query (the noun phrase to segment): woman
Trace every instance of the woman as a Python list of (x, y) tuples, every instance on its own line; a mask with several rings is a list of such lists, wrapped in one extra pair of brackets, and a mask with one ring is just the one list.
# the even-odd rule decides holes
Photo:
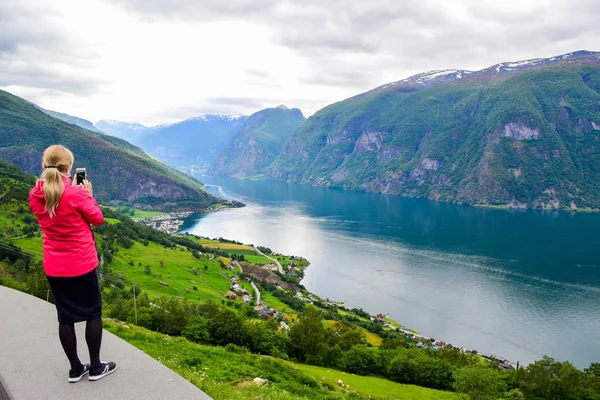
[[(98, 226), (104, 222), (103, 214), (93, 197), (92, 183), (86, 180), (77, 187), (75, 178), (72, 183), (70, 177), (74, 159), (72, 152), (61, 145), (52, 145), (45, 150), (42, 163), (43, 169), (41, 178), (30, 192), (30, 208), (37, 218), (43, 233), (44, 269), (51, 288), (58, 315), (60, 341), (71, 365), (68, 382), (77, 382), (89, 372), (89, 380), (96, 381), (116, 370), (116, 364), (112, 362), (101, 362), (100, 351), (102, 335), (101, 298), (96, 268), (98, 261), (94, 237), (90, 224)], [(74, 323), (87, 320), (85, 334), (90, 356), (90, 364), (82, 364), (78, 356)]]

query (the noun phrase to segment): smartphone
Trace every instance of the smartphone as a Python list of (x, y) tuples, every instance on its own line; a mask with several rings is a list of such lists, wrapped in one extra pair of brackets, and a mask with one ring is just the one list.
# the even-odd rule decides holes
[(86, 177), (86, 168), (77, 168), (76, 171), (76, 184), (78, 185), (82, 184), (84, 179), (88, 179)]

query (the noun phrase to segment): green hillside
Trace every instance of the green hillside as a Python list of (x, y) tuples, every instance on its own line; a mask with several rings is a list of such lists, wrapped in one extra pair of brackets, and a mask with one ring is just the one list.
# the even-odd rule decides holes
[(520, 207), (573, 209), (600, 208), (600, 54), (580, 52), (562, 57), (532, 62), (524, 71), (501, 64), (478, 72), (462, 71), (429, 73), (385, 86), (327, 107), (310, 117), (289, 139), (278, 157), (267, 169), (267, 174), (273, 178), (315, 185), (429, 198), (437, 200), (472, 204)]
[[(245, 399), (251, 398), (308, 400), (325, 399), (331, 400), (346, 399), (450, 400), (461, 398), (455, 393), (424, 388), (416, 386), (397, 383), (374, 377), (367, 377), (350, 374), (337, 370), (287, 362), (276, 358), (258, 356), (232, 348), (221, 348), (194, 344), (182, 338), (173, 339), (136, 327), (123, 328), (120, 324), (108, 322), (108, 330), (144, 351), (199, 387), (216, 400)], [(260, 387), (250, 384), (249, 378), (259, 377), (270, 380), (267, 385)], [(342, 380), (346, 386), (342, 388), (337, 383), (338, 379)]]
[[(261, 251), (280, 260), (285, 273), (281, 274), (259, 267), (268, 260), (251, 246), (223, 239), (209, 239), (186, 235), (170, 235), (137, 223), (115, 211), (104, 209), (106, 223), (94, 229), (101, 262), (99, 270), (103, 301), (103, 314), (108, 329), (176, 371), (216, 399), (404, 399), (460, 399), (454, 391), (476, 399), (563, 399), (567, 400), (596, 399), (600, 394), (600, 365), (593, 363), (583, 372), (568, 362), (559, 362), (547, 357), (517, 371), (500, 368), (498, 364), (452, 348), (436, 348), (376, 319), (361, 309), (348, 310), (308, 292), (299, 284), (301, 274), (290, 273), (307, 265), (305, 259), (274, 254), (269, 248), (259, 247)], [(4, 192), (0, 206), (0, 283), (53, 302), (41, 265), (42, 235), (21, 190)], [(0, 163), (0, 184), (30, 186), (34, 179)], [(245, 290), (253, 295), (248, 305), (243, 299), (225, 297)], [(251, 304), (257, 301), (259, 290), (267, 314), (260, 314)], [(255, 376), (269, 380), (263, 387), (250, 382)]]
[(231, 204), (223, 200), (215, 198), (204, 191), (200, 182), (182, 173), (170, 168), (146, 154), (140, 149), (120, 139), (83, 129), (77, 126), (54, 118), (41, 111), (33, 105), (4, 91), (0, 92), (0, 159), (13, 163), (35, 176), (41, 172), (41, 157), (44, 149), (51, 144), (62, 144), (72, 150), (75, 156), (75, 167), (85, 167), (94, 185), (96, 197), (101, 201), (122, 200), (137, 204), (142, 207), (151, 207), (164, 210), (179, 209), (200, 210), (217, 203)]
[(283, 105), (278, 107), (262, 110), (252, 115), (247, 119), (238, 132), (230, 141), (215, 161), (211, 168), (211, 173), (241, 177), (259, 174), (276, 158), (285, 142), (292, 134), (294, 130), (303, 123), (305, 119), (299, 109), (289, 109)]

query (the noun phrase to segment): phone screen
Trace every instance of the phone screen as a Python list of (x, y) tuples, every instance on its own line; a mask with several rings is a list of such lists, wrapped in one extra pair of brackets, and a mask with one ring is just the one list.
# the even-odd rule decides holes
[(78, 185), (82, 184), (84, 179), (86, 179), (86, 172), (85, 168), (78, 168), (76, 171), (76, 184)]

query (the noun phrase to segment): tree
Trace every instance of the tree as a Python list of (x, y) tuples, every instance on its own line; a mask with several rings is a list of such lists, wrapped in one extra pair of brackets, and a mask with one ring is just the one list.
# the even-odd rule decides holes
[(387, 377), (401, 383), (411, 383), (432, 388), (446, 390), (451, 389), (454, 382), (453, 372), (454, 368), (451, 364), (446, 361), (433, 358), (423, 351), (418, 349), (398, 349), (393, 352), (397, 355), (389, 362), (387, 369)]
[(299, 360), (317, 364), (321, 362), (325, 348), (324, 344), (325, 334), (325, 329), (323, 325), (322, 319), (317, 309), (311, 306), (306, 308), (304, 315), (291, 327), (289, 335), (292, 344), (296, 349)]
[(499, 371), (490, 367), (480, 366), (470, 366), (461, 368), (454, 373), (455, 380), (454, 387), (457, 392), (467, 394), (471, 400), (494, 400), (500, 398), (506, 391), (506, 384), (501, 378)]
[(46, 300), (50, 291), (50, 287), (46, 276), (41, 267), (31, 269), (27, 277), (27, 285), (31, 294), (42, 299)]
[(353, 347), (359, 345), (363, 345), (367, 344), (366, 337), (365, 333), (357, 327), (353, 327), (353, 328), (342, 334), (339, 338), (338, 343), (343, 351), (348, 351)]
[[(594, 384), (592, 375), (579, 370), (572, 364), (568, 362), (559, 362), (547, 356), (535, 362), (522, 369), (517, 372), (517, 378), (519, 382), (519, 387), (527, 398), (543, 398), (567, 400), (592, 399), (600, 397), (600, 385)], [(592, 365), (592, 370), (596, 369)]]
[(358, 345), (353, 347), (344, 354), (343, 360), (344, 370), (353, 373), (363, 375), (379, 375), (383, 374), (383, 366), (379, 351), (377, 349), (368, 347), (365, 345)]
[(198, 316), (194, 317), (182, 331), (182, 336), (186, 337), (188, 340), (199, 343), (210, 343), (210, 334), (208, 328), (208, 321), (202, 317)]
[(600, 363), (591, 363), (589, 367), (584, 370), (585, 373), (591, 375), (593, 375), (600, 378)]
[(522, 392), (518, 389), (514, 389), (505, 394), (507, 395), (505, 395), (502, 399), (505, 400), (525, 400), (525, 397)]
[(246, 346), (253, 352), (268, 355), (287, 357), (286, 352), (288, 338), (269, 328), (265, 322), (254, 320), (248, 320), (245, 324), (247, 336), (246, 337)]
[(210, 334), (211, 340), (214, 344), (223, 345), (230, 343), (240, 345), (244, 344), (246, 336), (246, 331), (242, 320), (237, 313), (223, 306), (218, 306), (218, 311), (209, 318), (208, 326), (208, 330)]
[(152, 315), (152, 323), (153, 329), (161, 333), (165, 333), (172, 336), (180, 335), (182, 330), (187, 324), (189, 317), (188, 310), (184, 301), (180, 301), (174, 298), (163, 298), (165, 297), (154, 300), (157, 306)]
[(26, 263), (23, 259), (20, 258), (16, 260), (12, 266), (12, 270), (14, 271), (16, 276), (18, 276), (22, 281), (26, 276), (28, 271), (28, 267)]

